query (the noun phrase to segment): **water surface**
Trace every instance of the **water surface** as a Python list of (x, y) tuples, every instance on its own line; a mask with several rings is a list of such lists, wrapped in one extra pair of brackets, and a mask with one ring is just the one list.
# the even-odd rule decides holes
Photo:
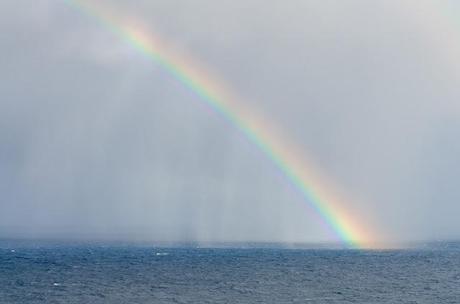
[(68, 244), (34, 244), (3, 241), (0, 245), (0, 303), (7, 303), (460, 303), (460, 246), (453, 244), (420, 249), (384, 251), (289, 249), (210, 249), (188, 248), (156, 248), (149, 246), (124, 246), (89, 244), (72, 245)]

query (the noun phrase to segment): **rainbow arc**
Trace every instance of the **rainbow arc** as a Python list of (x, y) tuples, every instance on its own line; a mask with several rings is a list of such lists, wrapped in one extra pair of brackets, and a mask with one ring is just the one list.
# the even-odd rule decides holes
[(288, 143), (273, 130), (273, 124), (265, 121), (226, 88), (224, 84), (218, 81), (198, 65), (196, 61), (177, 53), (159, 35), (144, 31), (141, 27), (125, 23), (107, 10), (96, 5), (96, 1), (63, 0), (68, 4), (84, 14), (96, 19), (105, 27), (131, 46), (149, 60), (160, 66), (181, 83), (197, 94), (202, 102), (240, 131), (251, 142), (280, 170), (285, 177), (300, 193), (306, 202), (317, 212), (340, 239), (345, 244), (352, 248), (370, 247), (374, 245), (376, 237), (369, 229), (361, 226), (359, 220), (351, 215), (344, 202), (330, 188), (313, 167), (307, 163), (304, 155), (298, 152), (294, 145)]

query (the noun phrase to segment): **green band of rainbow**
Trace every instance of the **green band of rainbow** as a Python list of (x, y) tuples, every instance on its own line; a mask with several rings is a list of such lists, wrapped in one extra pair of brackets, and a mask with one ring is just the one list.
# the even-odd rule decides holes
[(266, 156), (300, 192), (303, 197), (321, 216), (343, 242), (353, 248), (357, 248), (369, 242), (368, 231), (357, 227), (357, 223), (346, 216), (344, 210), (340, 210), (338, 206), (326, 198), (326, 195), (315, 186), (314, 180), (308, 169), (305, 169), (305, 165), (292, 156), (289, 147), (285, 147), (281, 144), (281, 140), (277, 138), (255, 119), (251, 111), (241, 110), (242, 106), (227, 97), (226, 93), (214, 88), (209, 76), (201, 74), (195, 70), (191, 63), (178, 59), (167, 49), (163, 47), (162, 43), (158, 43), (159, 38), (155, 37), (155, 45), (151, 36), (143, 36), (136, 30), (125, 25), (94, 5), (83, 1), (63, 0), (68, 4), (82, 12), (95, 18), (104, 26), (138, 51), (170, 73), (174, 78), (199, 95), (200, 99), (216, 112), (237, 128), (256, 146), (263, 152)]

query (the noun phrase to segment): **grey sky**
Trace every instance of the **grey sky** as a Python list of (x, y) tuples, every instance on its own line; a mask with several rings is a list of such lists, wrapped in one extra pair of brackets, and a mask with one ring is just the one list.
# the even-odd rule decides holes
[[(97, 22), (57, 0), (25, 1), (0, 1), (0, 93), (0, 236), (115, 238), (158, 240), (239, 241), (321, 241), (334, 239), (321, 220), (263, 156), (223, 120), (206, 109), (196, 96)], [(102, 1), (109, 7), (152, 28), (208, 67), (302, 148), (307, 158), (312, 160), (348, 194), (350, 207), (359, 209), (390, 237), (400, 240), (458, 238), (460, 234), (459, 141), (460, 120), (458, 63), (450, 55), (460, 45), (444, 37), (443, 27), (425, 18), (435, 1), (299, 1), (142, 1)]]

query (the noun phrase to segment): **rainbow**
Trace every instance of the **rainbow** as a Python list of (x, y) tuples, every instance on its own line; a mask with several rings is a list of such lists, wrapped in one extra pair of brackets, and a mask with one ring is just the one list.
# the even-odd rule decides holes
[(307, 165), (302, 154), (296, 151), (295, 146), (288, 142), (273, 128), (272, 124), (267, 123), (259, 116), (242, 102), (220, 83), (216, 82), (209, 72), (205, 72), (191, 59), (179, 54), (158, 35), (154, 34), (150, 31), (146, 33), (142, 27), (117, 18), (106, 9), (95, 5), (96, 1), (70, 0), (63, 0), (69, 5), (81, 12), (96, 19), (104, 26), (147, 58), (160, 66), (180, 82), (198, 95), (202, 101), (210, 108), (239, 130), (251, 142), (279, 169), (286, 178), (300, 193), (305, 200), (324, 220), (342, 242), (351, 248), (359, 248), (368, 247), (375, 243), (376, 237), (370, 230), (359, 225), (360, 221), (353, 218), (338, 194), (333, 192), (334, 187), (325, 184), (324, 180), (311, 165)]

